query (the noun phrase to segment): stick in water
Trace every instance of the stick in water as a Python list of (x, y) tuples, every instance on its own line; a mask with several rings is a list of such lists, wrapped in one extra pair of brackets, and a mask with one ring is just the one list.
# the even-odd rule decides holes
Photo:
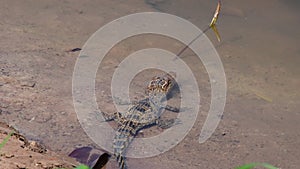
[(211, 28), (214, 32), (215, 33), (218, 40), (220, 43), (221, 37), (220, 39), (220, 35), (217, 29), (216, 24), (220, 11), (221, 7), (221, 2), (219, 1), (217, 5), (217, 7), (213, 17), (211, 21), (211, 22), (208, 27), (206, 27), (202, 33), (201, 33), (196, 37), (187, 45), (177, 54), (178, 58), (191, 44), (205, 33)]

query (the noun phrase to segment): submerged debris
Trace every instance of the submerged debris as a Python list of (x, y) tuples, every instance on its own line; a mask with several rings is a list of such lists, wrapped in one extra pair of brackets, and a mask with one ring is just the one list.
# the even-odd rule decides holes
[(83, 50), (80, 48), (74, 48), (66, 51), (67, 52), (75, 52)]
[(76, 159), (77, 161), (90, 167), (93, 169), (103, 169), (109, 160), (110, 157), (112, 156), (107, 153), (103, 153), (102, 155), (94, 151), (96, 150), (91, 147), (85, 146), (86, 147), (81, 147), (77, 148), (70, 153), (69, 156)]

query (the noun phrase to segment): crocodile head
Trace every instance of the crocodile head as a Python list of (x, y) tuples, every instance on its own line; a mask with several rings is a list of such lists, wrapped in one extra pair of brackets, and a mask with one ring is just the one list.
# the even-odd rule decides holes
[(163, 76), (157, 76), (153, 77), (148, 86), (147, 85), (146, 93), (149, 95), (162, 95), (160, 94), (167, 95), (169, 93), (174, 85), (174, 81), (173, 77), (168, 74), (167, 74)]

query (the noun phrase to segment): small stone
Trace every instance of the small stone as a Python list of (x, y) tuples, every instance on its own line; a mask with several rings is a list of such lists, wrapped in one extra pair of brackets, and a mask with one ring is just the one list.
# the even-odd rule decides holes
[(21, 86), (26, 87), (33, 87), (31, 88), (35, 87), (36, 83), (35, 81), (29, 80), (23, 80), (25, 81), (21, 81), (20, 84)]
[(67, 132), (65, 132), (64, 131), (63, 136), (71, 136), (71, 133)]
[(40, 153), (45, 153), (47, 151), (46, 148), (40, 145), (35, 141), (31, 141), (29, 144), (28, 148), (32, 151)]
[(33, 117), (28, 121), (31, 122), (35, 120), (35, 116)]
[(14, 154), (7, 154), (6, 153), (5, 158), (13, 158), (14, 156)]
[(19, 169), (26, 169), (26, 165), (22, 164), (18, 164), (15, 166)]

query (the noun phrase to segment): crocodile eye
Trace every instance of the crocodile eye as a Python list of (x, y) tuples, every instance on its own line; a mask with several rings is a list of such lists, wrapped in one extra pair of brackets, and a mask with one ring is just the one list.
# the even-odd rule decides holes
[(153, 90), (151, 89), (155, 88), (155, 84), (156, 84), (154, 80), (152, 80), (149, 84), (147, 88), (150, 90)]
[(148, 84), (148, 88), (152, 88), (153, 86), (153, 82), (150, 82), (149, 86)]
[(167, 90), (168, 86), (169, 88), (170, 82), (168, 81), (163, 81), (163, 84), (161, 86), (163, 90)]

